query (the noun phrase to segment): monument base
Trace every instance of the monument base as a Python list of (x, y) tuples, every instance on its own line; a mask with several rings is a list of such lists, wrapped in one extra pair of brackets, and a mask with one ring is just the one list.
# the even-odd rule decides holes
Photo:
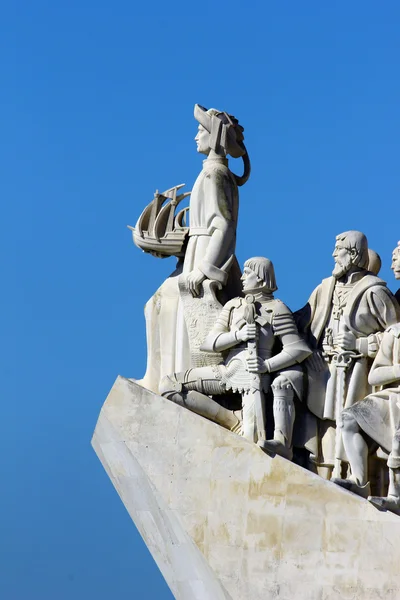
[(183, 600), (398, 600), (400, 596), (400, 517), (378, 510), (367, 501), (278, 456), (270, 459), (256, 445), (122, 377), (118, 377), (101, 411), (92, 441), (93, 447), (176, 598)]

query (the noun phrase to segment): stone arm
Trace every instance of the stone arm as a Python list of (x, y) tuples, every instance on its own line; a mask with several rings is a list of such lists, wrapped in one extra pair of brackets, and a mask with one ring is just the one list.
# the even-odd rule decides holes
[(381, 345), (371, 368), (368, 379), (370, 385), (377, 386), (382, 386), (397, 382), (400, 384), (400, 364), (393, 364), (393, 351), (395, 339), (396, 339), (393, 333), (390, 329), (384, 333)]
[(300, 336), (297, 329), (293, 315), (285, 306), (285, 311), (274, 314), (272, 322), (272, 325), (275, 336), (279, 338), (282, 344), (282, 350), (276, 355), (266, 360), (265, 362), (268, 372), (272, 372), (277, 371), (301, 362), (311, 355), (312, 351), (306, 343)]
[(237, 194), (233, 180), (227, 175), (223, 175), (217, 172), (212, 172), (207, 177), (205, 183), (205, 195), (208, 207), (210, 205), (210, 214), (207, 221), (207, 228), (208, 232), (211, 236), (204, 257), (198, 265), (198, 268), (207, 279), (215, 280), (224, 285), (226, 284), (228, 276), (228, 269), (222, 268), (233, 255), (233, 251), (235, 246), (237, 219), (233, 206), (234, 202), (234, 198)]
[(316, 287), (305, 306), (293, 313), (295, 323), (300, 334), (312, 348), (316, 349), (317, 345), (317, 341), (311, 336), (310, 326), (315, 312), (315, 308), (319, 300), (321, 285)]
[(215, 324), (203, 343), (201, 347), (201, 351), (212, 352), (220, 352), (230, 348), (241, 342), (237, 337), (237, 332), (230, 330), (230, 320), (231, 312), (235, 307), (235, 301), (233, 300), (226, 304), (219, 315)]
[(366, 295), (367, 305), (366, 303), (367, 312), (364, 319), (368, 319), (371, 315), (379, 325), (381, 331), (365, 337), (357, 337), (355, 344), (356, 350), (366, 357), (374, 358), (377, 354), (382, 338), (383, 332), (391, 325), (397, 323), (400, 319), (400, 308), (395, 298), (388, 288), (384, 286), (376, 286), (369, 289)]

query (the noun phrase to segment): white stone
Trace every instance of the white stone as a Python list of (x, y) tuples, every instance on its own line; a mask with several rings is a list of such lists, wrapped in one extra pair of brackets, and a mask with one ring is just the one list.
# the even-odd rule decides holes
[[(250, 174), (250, 162), (244, 143), (243, 129), (235, 117), (224, 112), (213, 109), (208, 110), (196, 104), (194, 111), (195, 118), (199, 124), (195, 139), (198, 153), (207, 155), (190, 195), (189, 214), (189, 227), (185, 229), (188, 243), (172, 254), (180, 258), (176, 270), (158, 289), (152, 298), (147, 302), (145, 310), (147, 339), (147, 368), (141, 383), (148, 389), (158, 393), (161, 378), (174, 372), (184, 371), (194, 366), (203, 366), (198, 362), (203, 359), (203, 364), (215, 364), (215, 356), (207, 363), (207, 355), (198, 350), (219, 311), (220, 303), (240, 293), (240, 275), (235, 253), (239, 198), (238, 186), (243, 186)], [(160, 195), (156, 193), (154, 200), (143, 212), (134, 231), (134, 241), (143, 248), (142, 243), (156, 256), (171, 256), (171, 245), (168, 236), (181, 237), (184, 231), (180, 225), (176, 228), (176, 219), (172, 220), (175, 229), (164, 236), (159, 228), (158, 235), (143, 230), (139, 222), (146, 223), (151, 230), (159, 224), (168, 224), (163, 211), (168, 210), (168, 205), (161, 208), (160, 198), (172, 198), (170, 206), (175, 207), (177, 199), (176, 193), (182, 186), (176, 186)], [(228, 166), (228, 155), (237, 158), (242, 157), (244, 164), (243, 176), (236, 176)], [(211, 308), (206, 283), (214, 286)], [(158, 215), (146, 218), (156, 206)]]
[(400, 517), (379, 511), (367, 501), (278, 456), (270, 458), (256, 445), (189, 411), (152, 393), (129, 380), (118, 377), (102, 409), (92, 443), (120, 496), (176, 598), (180, 600), (351, 600), (394, 600), (400, 598)]

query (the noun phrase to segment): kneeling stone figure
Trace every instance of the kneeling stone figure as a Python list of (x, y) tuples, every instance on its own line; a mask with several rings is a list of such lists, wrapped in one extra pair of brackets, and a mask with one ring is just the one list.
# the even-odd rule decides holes
[[(312, 353), (299, 334), (292, 313), (285, 304), (273, 296), (273, 292), (277, 289), (273, 264), (268, 258), (256, 257), (246, 261), (241, 281), (244, 293), (251, 294), (254, 310), (254, 322), (250, 323), (246, 313), (249, 305), (245, 298), (238, 297), (231, 300), (224, 306), (214, 326), (202, 346), (202, 350), (209, 352), (224, 352), (224, 360), (220, 364), (192, 369), (165, 377), (160, 384), (160, 393), (173, 401), (242, 435), (251, 441), (258, 442), (265, 450), (279, 454), (287, 458), (292, 459), (292, 435), (295, 416), (294, 395), (302, 397), (303, 373), (299, 364)], [(256, 420), (265, 420), (265, 394), (272, 388), (273, 395), (274, 440), (260, 439), (260, 431), (265, 430), (265, 422), (260, 425)], [(242, 394), (242, 411), (234, 412), (224, 408), (210, 397), (230, 393), (238, 392)]]

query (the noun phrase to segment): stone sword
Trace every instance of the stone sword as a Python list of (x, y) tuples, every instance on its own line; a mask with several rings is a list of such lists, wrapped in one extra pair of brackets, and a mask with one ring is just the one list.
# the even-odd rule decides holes
[[(247, 393), (252, 399), (254, 404), (255, 415), (257, 436), (257, 442), (261, 440), (266, 440), (266, 428), (265, 419), (264, 398), (262, 388), (262, 380), (259, 372), (248, 369), (250, 377), (250, 384)], [(245, 297), (244, 320), (249, 324), (256, 324), (256, 315), (255, 297), (251, 294), (247, 294)], [(250, 358), (258, 357), (257, 338), (253, 340), (248, 340), (247, 345), (247, 353)]]
[(361, 357), (363, 355), (350, 350), (342, 350), (340, 349), (334, 354), (332, 359), (335, 364), (337, 373), (335, 408), (335, 419), (336, 423), (335, 442), (335, 462), (332, 477), (341, 478), (342, 462), (339, 458), (342, 441), (342, 435), (339, 426), (340, 417), (345, 404), (346, 394), (346, 373), (354, 360)]

